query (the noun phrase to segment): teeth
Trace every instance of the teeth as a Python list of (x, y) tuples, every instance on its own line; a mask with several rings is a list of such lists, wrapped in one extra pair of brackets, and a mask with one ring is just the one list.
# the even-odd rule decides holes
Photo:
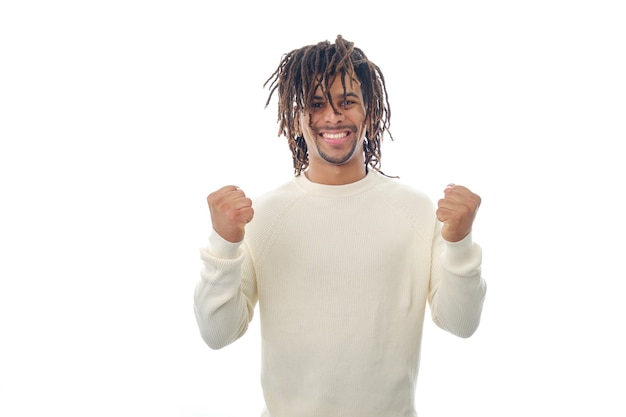
[(323, 135), (324, 138), (335, 139), (339, 139), (344, 137), (348, 135), (347, 134), (346, 132), (342, 132), (342, 133), (333, 134), (325, 133)]

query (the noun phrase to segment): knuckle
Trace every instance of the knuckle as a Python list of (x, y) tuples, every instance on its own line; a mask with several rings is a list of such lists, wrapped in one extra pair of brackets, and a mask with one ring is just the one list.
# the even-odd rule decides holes
[(232, 223), (236, 223), (239, 222), (240, 218), (240, 216), (238, 212), (234, 210), (227, 212), (227, 216), (228, 220)]

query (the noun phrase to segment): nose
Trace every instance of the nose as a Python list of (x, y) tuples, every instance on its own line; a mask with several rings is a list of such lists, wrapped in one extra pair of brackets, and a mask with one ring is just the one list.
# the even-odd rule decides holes
[(333, 109), (333, 107), (329, 104), (325, 106), (324, 111), (323, 118), (326, 123), (332, 124), (339, 123), (343, 121), (343, 114), (338, 110), (340, 109)]

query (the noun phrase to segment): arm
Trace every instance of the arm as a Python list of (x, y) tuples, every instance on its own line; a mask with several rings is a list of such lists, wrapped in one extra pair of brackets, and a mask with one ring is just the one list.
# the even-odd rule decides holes
[(197, 284), (194, 295), (194, 308), (196, 319), (203, 339), (212, 349), (219, 349), (233, 342), (244, 334), (252, 317), (257, 298), (256, 281), (250, 255), (243, 240), (245, 233), (245, 225), (252, 220), (254, 213), (251, 200), (245, 196), (242, 190), (234, 186), (226, 186), (210, 194), (207, 199), (211, 215), (213, 230), (209, 238), (209, 245), (200, 252), (203, 263), (200, 282)]
[(481, 275), (482, 252), (480, 247), (473, 242), (471, 232), (474, 219), (481, 202), (480, 197), (464, 187), (451, 184), (444, 190), (444, 198), (438, 202), (437, 216), (441, 223), (438, 223), (434, 234), (432, 267), (429, 297), (433, 320), (438, 326), (460, 337), (469, 337), (474, 333), (479, 324), (486, 291), (486, 285)]
[(436, 242), (433, 247), (433, 266), (429, 299), (433, 321), (441, 328), (457, 336), (466, 338), (471, 336), (479, 326), (486, 289), (486, 284), (481, 275), (482, 252), (480, 246), (473, 242), (471, 233), (462, 240), (457, 242), (449, 242), (442, 239), (440, 235), (436, 232), (435, 237)]
[(203, 265), (201, 272), (201, 278), (196, 287), (194, 295), (194, 309), (197, 322), (203, 340), (213, 349), (219, 349), (235, 341), (245, 333), (252, 318), (257, 299), (256, 282), (252, 265), (244, 243), (232, 243), (225, 240), (214, 231), (209, 238), (209, 245), (201, 250)]

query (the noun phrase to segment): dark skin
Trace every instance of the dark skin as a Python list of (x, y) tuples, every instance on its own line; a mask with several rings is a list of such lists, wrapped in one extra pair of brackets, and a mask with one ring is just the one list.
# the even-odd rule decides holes
[[(304, 173), (310, 181), (330, 185), (341, 185), (358, 181), (366, 176), (365, 158), (362, 151), (365, 134), (365, 111), (360, 84), (357, 79), (351, 78), (344, 89), (339, 78), (332, 83), (330, 91), (336, 110), (328, 103), (321, 91), (317, 91), (310, 106), (310, 111), (301, 111), (296, 125), (304, 137), (309, 151), (309, 167)], [(224, 239), (234, 243), (243, 240), (245, 233), (245, 227), (254, 217), (252, 202), (241, 189), (233, 185), (228, 185), (210, 194), (207, 198), (214, 230)], [(451, 184), (445, 188), (443, 197), (438, 201), (437, 218), (443, 223), (442, 232), (443, 239), (449, 242), (457, 242), (466, 237), (470, 232), (481, 201), (479, 196), (463, 186)]]
[(301, 111), (296, 121), (296, 127), (305, 139), (309, 153), (309, 166), (305, 173), (308, 179), (314, 182), (329, 185), (340, 185), (355, 182), (365, 177), (366, 173), (365, 157), (363, 151), (363, 145), (365, 134), (366, 111), (359, 81), (354, 78), (349, 78), (344, 89), (340, 77), (336, 77), (329, 89), (335, 108), (329, 103), (319, 87), (314, 94), (309, 111)]

